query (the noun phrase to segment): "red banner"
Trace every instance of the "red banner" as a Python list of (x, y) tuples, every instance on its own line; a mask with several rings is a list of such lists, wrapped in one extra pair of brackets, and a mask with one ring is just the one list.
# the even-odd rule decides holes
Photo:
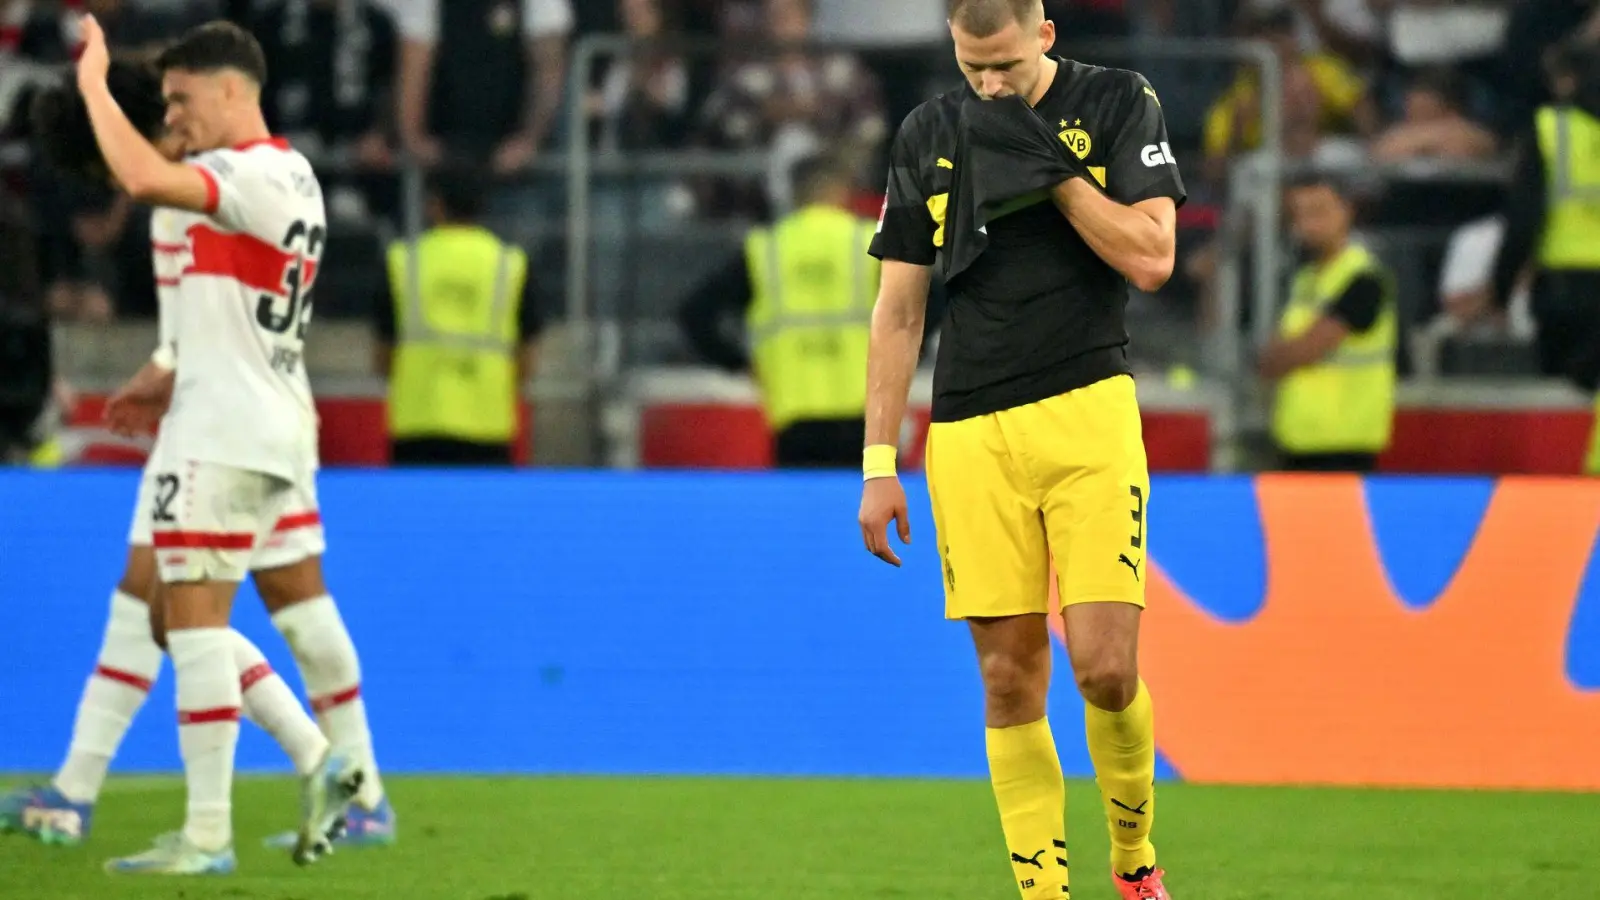
[[(1491, 409), (1403, 408), (1397, 413), (1393, 444), (1380, 460), (1382, 471), (1426, 473), (1579, 474), (1594, 418), (1588, 411), (1560, 409)], [(720, 468), (763, 468), (771, 465), (771, 440), (760, 411), (753, 403), (719, 402), (660, 402), (641, 407), (638, 435), (638, 464), (647, 467)], [(334, 466), (383, 466), (389, 462), (384, 400), (369, 396), (324, 396), (319, 398), (322, 462)], [(1145, 410), (1145, 439), (1152, 472), (1198, 472), (1210, 468), (1212, 417), (1203, 410)], [(113, 440), (94, 441), (79, 461), (94, 464), (140, 464), (144, 449)], [(105, 398), (85, 395), (70, 422), (77, 428), (94, 428), (100, 424)], [(919, 468), (928, 410), (914, 409), (915, 426), (903, 454), (910, 468)], [(527, 462), (531, 451), (531, 410), (525, 406), (517, 451), (519, 461)]]

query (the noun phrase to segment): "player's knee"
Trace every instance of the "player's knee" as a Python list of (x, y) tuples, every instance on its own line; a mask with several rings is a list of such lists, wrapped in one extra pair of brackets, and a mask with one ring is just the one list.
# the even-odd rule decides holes
[(1073, 660), (1074, 672), (1079, 690), (1085, 701), (1099, 709), (1116, 712), (1126, 709), (1132, 702), (1137, 692), (1138, 677), (1136, 666), (1116, 656), (1109, 654)]
[(327, 592), (317, 557), (311, 557), (300, 561), (279, 567), (253, 572), (253, 579), (269, 615), (275, 615), (291, 607), (326, 596)]
[(989, 653), (980, 658), (980, 670), (985, 691), (986, 705), (991, 723), (1020, 724), (1035, 720), (1043, 715), (1046, 694), (1048, 690), (1048, 671), (1014, 655), (1002, 653)]

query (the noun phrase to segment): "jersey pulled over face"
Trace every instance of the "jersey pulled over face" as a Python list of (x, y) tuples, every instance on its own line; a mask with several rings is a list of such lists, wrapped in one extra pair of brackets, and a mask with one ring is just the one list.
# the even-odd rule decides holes
[[(988, 246), (974, 264), (948, 283), (949, 303), (942, 327), (934, 380), (934, 421), (953, 421), (1031, 403), (1129, 371), (1125, 354), (1127, 281), (1094, 253), (1054, 204), (1046, 200), (986, 223)], [(1159, 99), (1147, 80), (1135, 72), (1097, 67), (1057, 58), (1059, 70), (1034, 110), (1057, 129), (1063, 152), (1078, 159), (1109, 197), (1125, 206), (1164, 196), (1181, 205), (1187, 196), (1169, 147)], [(954, 180), (954, 159), (960, 108), (973, 91), (967, 85), (919, 105), (903, 122), (892, 147), (886, 201), (870, 252), (874, 257), (922, 265), (934, 265), (945, 242), (945, 214)]]
[(209, 184), (208, 214), (163, 209), (152, 221), (163, 342), (174, 348), (178, 362), (172, 404), (162, 426), (161, 440), (180, 446), (186, 457), (297, 480), (316, 467), (315, 410), (302, 359), (307, 328), (312, 314), (311, 292), (325, 245), (326, 225), (322, 191), (308, 161), (279, 139), (204, 153), (190, 160)]

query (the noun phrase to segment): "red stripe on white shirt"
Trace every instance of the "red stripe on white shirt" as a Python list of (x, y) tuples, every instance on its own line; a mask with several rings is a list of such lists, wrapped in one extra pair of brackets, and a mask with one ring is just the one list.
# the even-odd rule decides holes
[(195, 165), (191, 167), (199, 173), (205, 183), (206, 193), (206, 199), (204, 207), (205, 214), (209, 216), (216, 214), (220, 204), (220, 188), (215, 175), (203, 166)]
[(314, 282), (317, 266), (315, 260), (303, 259), (252, 235), (240, 233), (223, 233), (205, 224), (195, 224), (187, 230), (193, 258), (183, 271), (184, 277), (205, 275), (229, 278), (248, 288), (280, 296), (287, 292), (286, 275), (292, 266), (303, 263), (302, 286), (308, 289)]

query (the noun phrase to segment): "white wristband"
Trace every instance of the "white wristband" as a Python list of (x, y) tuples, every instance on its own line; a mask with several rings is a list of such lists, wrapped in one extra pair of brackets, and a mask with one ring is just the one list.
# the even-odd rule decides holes
[(176, 362), (175, 353), (170, 345), (165, 343), (158, 346), (151, 356), (150, 360), (152, 364), (165, 371), (171, 371), (175, 369)]

